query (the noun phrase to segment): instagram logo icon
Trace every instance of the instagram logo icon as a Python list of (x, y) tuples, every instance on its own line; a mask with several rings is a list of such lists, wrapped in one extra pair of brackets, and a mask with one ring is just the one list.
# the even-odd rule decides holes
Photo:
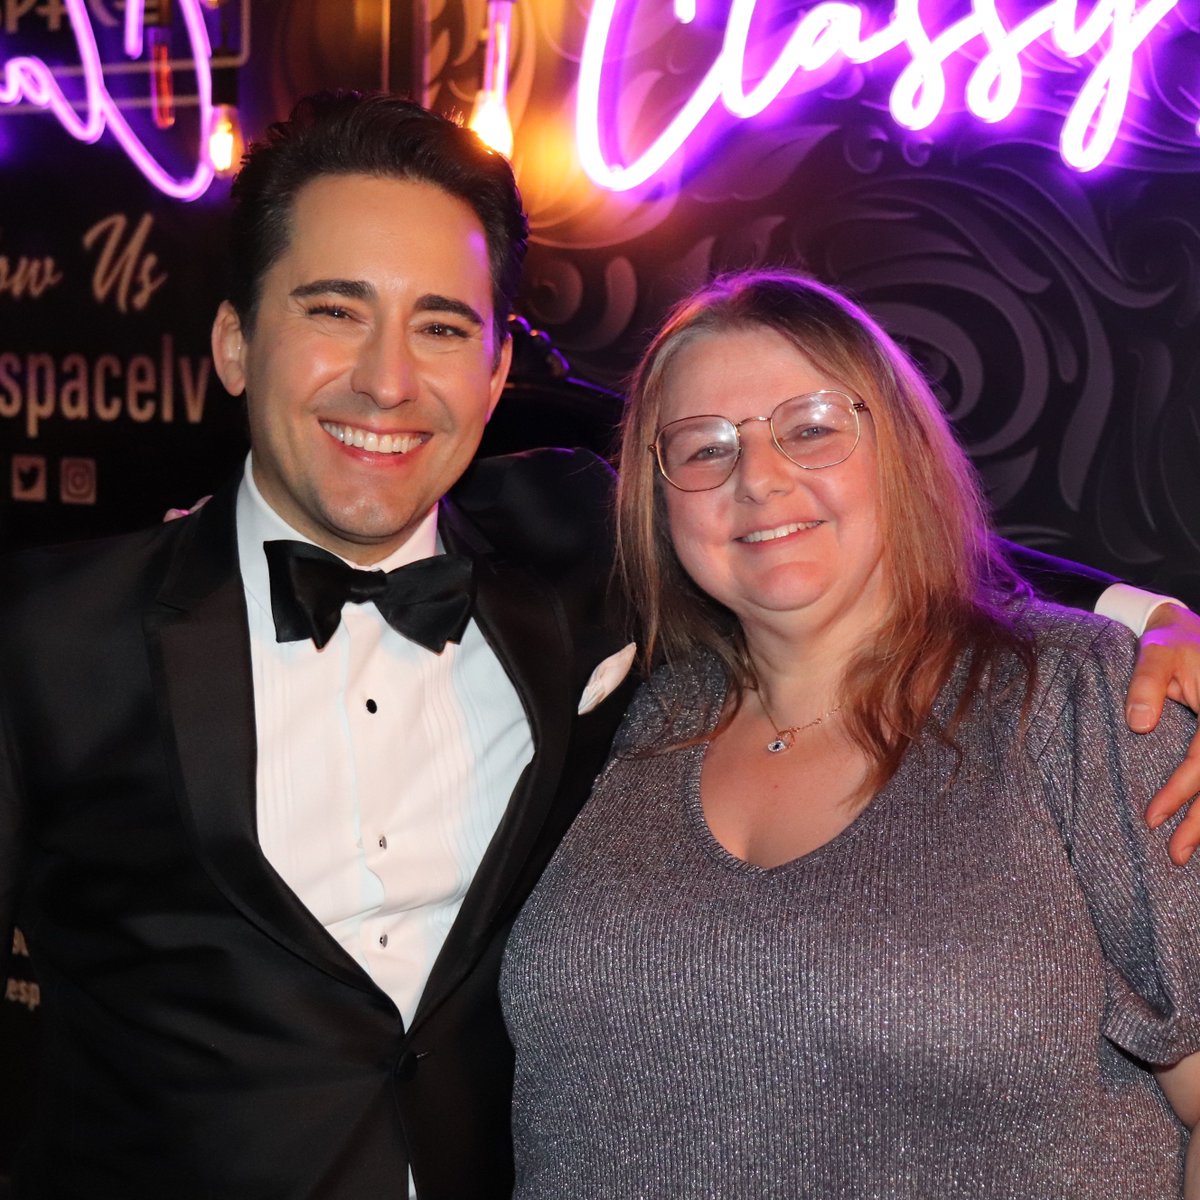
[(60, 485), (60, 501), (65, 504), (86, 505), (95, 505), (97, 497), (96, 461), (92, 458), (76, 457), (64, 457), (60, 463), (59, 481)]

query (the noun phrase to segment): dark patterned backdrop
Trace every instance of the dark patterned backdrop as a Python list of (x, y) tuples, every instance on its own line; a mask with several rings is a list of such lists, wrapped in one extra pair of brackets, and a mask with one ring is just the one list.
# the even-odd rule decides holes
[[(517, 4), (513, 94), (516, 164), (534, 228), (523, 306), (583, 374), (618, 387), (651, 329), (672, 301), (719, 269), (760, 264), (796, 264), (853, 293), (912, 351), (935, 382), (990, 491), (999, 525), (1011, 536), (1200, 601), (1200, 337), (1200, 141), (1195, 133), (1200, 4), (1179, 4), (1135, 57), (1134, 96), (1111, 163), (1085, 174), (1067, 167), (1057, 151), (1063, 118), (1103, 46), (1075, 66), (1035, 48), (1026, 59), (1026, 106), (1014, 125), (986, 126), (963, 111), (952, 84), (946, 110), (931, 134), (901, 130), (886, 109), (896, 61), (828, 73), (807, 93), (798, 85), (762, 118), (742, 123), (718, 113), (702, 125), (703, 150), (688, 146), (655, 183), (632, 193), (601, 192), (580, 170), (573, 140), (575, 89), (588, 3)], [(622, 85), (622, 137), (638, 150), (662, 127), (713, 58), (729, 3), (700, 5), (703, 29), (683, 37), (669, 3), (638, 4)], [(438, 10), (433, 40), (436, 101), (468, 109), (478, 81), (477, 41), (486, 5), (477, 1)], [(776, 31), (794, 24), (805, 6), (778, 4)]]

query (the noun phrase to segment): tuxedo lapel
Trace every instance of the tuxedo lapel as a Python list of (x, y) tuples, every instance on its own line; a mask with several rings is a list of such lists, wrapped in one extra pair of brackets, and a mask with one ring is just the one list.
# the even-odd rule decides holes
[(200, 513), (188, 517), (169, 575), (145, 618), (164, 742), (170, 749), (174, 789), (206, 870), (235, 907), (270, 936), (317, 967), (357, 987), (372, 987), (367, 977), (342, 950), (270, 866), (258, 845), (255, 808), (256, 737), (251, 664), (243, 587), (238, 573), (234, 513), (236, 488), (231, 486), (215, 497)]
[(438, 528), (447, 551), (471, 555), (475, 562), (476, 585), (475, 620), (517, 689), (530, 725), (535, 755), (518, 782), (436, 962), (414, 1018), (415, 1025), (439, 1004), (468, 972), (484, 948), (515, 884), (526, 868), (555, 799), (577, 703), (573, 693), (572, 648), (555, 593), (533, 573), (494, 554), (471, 524), (449, 502), (443, 502)]

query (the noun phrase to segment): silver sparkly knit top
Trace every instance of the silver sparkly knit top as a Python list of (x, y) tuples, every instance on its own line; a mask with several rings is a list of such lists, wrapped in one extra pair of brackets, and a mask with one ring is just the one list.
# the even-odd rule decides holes
[[(1165, 849), (1169, 828), (1148, 832), (1140, 811), (1182, 755), (1196, 724), (1172, 704), (1156, 735), (1138, 737), (1126, 731), (1121, 712), (1134, 649), (1129, 634), (1105, 621), (1040, 606), (1029, 616), (1039, 641), (1039, 679), (1026, 740), (1017, 737), (1020, 688), (1003, 702), (980, 703), (958, 735), (961, 758), (930, 735), (908, 752), (896, 776), (846, 830), (815, 852), (776, 868), (750, 866), (724, 851), (706, 827), (698, 793), (704, 745), (648, 757), (638, 751), (664, 742), (663, 709), (680, 706), (671, 741), (712, 726), (723, 695), (719, 672), (704, 664), (678, 678), (661, 673), (639, 692), (608, 768), (516, 924), (504, 964), (501, 990), (517, 1059), (513, 1110), (518, 1200), (800, 1197), (1025, 1200), (1179, 1197), (1186, 1137), (1145, 1063), (1169, 1063), (1200, 1048), (1200, 870), (1172, 868)], [(951, 712), (953, 683), (939, 697), (934, 720)]]

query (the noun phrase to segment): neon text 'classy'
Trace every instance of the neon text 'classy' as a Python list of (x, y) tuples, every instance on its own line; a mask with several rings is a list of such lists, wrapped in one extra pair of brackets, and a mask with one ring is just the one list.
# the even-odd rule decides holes
[[(745, 83), (757, 0), (732, 0), (720, 51), (699, 83), (658, 136), (632, 162), (610, 163), (604, 148), (613, 125), (611, 101), (604, 101), (605, 67), (621, 57), (610, 45), (615, 25), (630, 20), (637, 1), (623, 7), (621, 0), (595, 0), (589, 19), (579, 73), (576, 130), (582, 166), (595, 183), (611, 190), (627, 190), (650, 180), (679, 150), (718, 101), (736, 118), (746, 119), (764, 111), (796, 77), (837, 63), (867, 64), (903, 47), (909, 59), (892, 86), (888, 107), (898, 124), (913, 131), (928, 128), (946, 103), (947, 84), (944, 63), (974, 42), (984, 49), (967, 78), (964, 97), (967, 109), (982, 122), (997, 123), (1015, 112), (1030, 70), (1021, 63), (1022, 52), (1046, 38), (1063, 60), (1076, 61), (1089, 54), (1089, 72), (1066, 115), (1060, 137), (1060, 154), (1069, 165), (1083, 172), (1101, 165), (1114, 146), (1129, 101), (1135, 52), (1179, 0), (1100, 0), (1083, 16), (1077, 0), (1056, 0), (1030, 12), (1014, 25), (1006, 25), (993, 0), (971, 0), (970, 13), (939, 31), (925, 28), (918, 0), (897, 0), (889, 23), (864, 35), (864, 8), (838, 0), (817, 4), (800, 15), (778, 55), (750, 88)], [(696, 0), (675, 0), (674, 17), (683, 26), (696, 20)]]

